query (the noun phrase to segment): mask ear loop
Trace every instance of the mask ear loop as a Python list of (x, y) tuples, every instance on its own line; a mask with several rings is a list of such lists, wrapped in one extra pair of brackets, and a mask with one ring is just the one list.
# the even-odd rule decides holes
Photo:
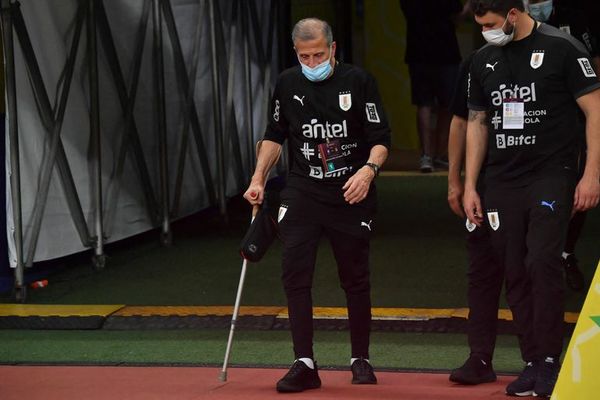
[[(515, 32), (515, 28), (516, 20), (515, 23), (511, 23), (509, 19), (510, 14), (514, 9), (514, 8), (508, 11), (510, 12), (507, 13), (505, 21), (503, 25), (502, 26), (502, 31), (507, 35), (509, 35)], [(505, 27), (508, 22), (509, 24), (512, 28), (511, 32), (507, 32), (505, 31)]]

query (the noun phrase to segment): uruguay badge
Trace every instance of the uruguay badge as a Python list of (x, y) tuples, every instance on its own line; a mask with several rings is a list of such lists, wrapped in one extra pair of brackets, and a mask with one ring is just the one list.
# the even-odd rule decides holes
[(499, 215), (497, 211), (493, 211), (495, 212), (487, 212), (488, 220), (491, 228), (495, 231), (499, 230), (500, 223), (499, 219)]
[(349, 92), (340, 92), (339, 95), (339, 104), (340, 108), (344, 111), (348, 111), (351, 108), (352, 104), (351, 93)]
[(530, 65), (533, 69), (537, 69), (542, 65), (544, 57), (544, 52), (534, 51), (531, 56)]
[(467, 218), (466, 221), (466, 228), (468, 231), (469, 232), (473, 232), (476, 228), (477, 226)]
[(279, 209), (277, 222), (279, 223), (284, 217), (288, 209), (288, 206), (283, 204), (282, 204)]

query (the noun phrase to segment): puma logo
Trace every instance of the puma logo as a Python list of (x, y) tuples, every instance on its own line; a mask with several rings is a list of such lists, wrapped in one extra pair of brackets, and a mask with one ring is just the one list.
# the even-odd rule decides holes
[(371, 225), (372, 221), (371, 219), (368, 223), (364, 222), (361, 222), (361, 227), (363, 226), (367, 227), (368, 230), (371, 231)]
[(554, 209), (554, 205), (556, 201), (549, 202), (543, 201), (541, 201), (541, 205), (549, 207), (552, 211), (556, 211)]
[(492, 65), (493, 64), (486, 63), (486, 68), (488, 68), (493, 69), (491, 70), (495, 72), (495, 66), (499, 63), (497, 62), (495, 63)]
[(306, 96), (302, 96), (302, 98), (298, 97), (300, 96), (295, 95), (294, 94), (293, 99), (299, 101), (303, 107), (304, 105), (303, 101), (305, 97)]

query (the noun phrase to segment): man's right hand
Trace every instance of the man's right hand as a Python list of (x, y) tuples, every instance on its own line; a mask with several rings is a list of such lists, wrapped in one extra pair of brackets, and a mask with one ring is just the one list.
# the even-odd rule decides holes
[(460, 177), (456, 178), (448, 178), (448, 203), (452, 211), (459, 217), (465, 219), (465, 214), (463, 210), (462, 201), (463, 200), (464, 188)]
[(464, 211), (468, 219), (479, 227), (481, 227), (483, 222), (483, 212), (480, 198), (476, 190), (472, 189), (465, 189), (463, 200)]
[(243, 196), (252, 206), (262, 204), (264, 197), (264, 184), (257, 182), (253, 180), (246, 191)]

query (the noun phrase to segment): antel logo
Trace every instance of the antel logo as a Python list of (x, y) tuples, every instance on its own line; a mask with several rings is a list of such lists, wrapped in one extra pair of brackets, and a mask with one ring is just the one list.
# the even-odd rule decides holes
[(333, 124), (329, 122), (325, 122), (325, 124), (319, 123), (317, 119), (312, 119), (310, 124), (306, 124), (302, 125), (302, 134), (307, 138), (315, 139), (318, 138), (324, 139), (329, 138), (343, 138), (348, 136), (347, 131), (347, 123), (345, 119), (341, 124)]
[(526, 86), (520, 87), (516, 85), (509, 87), (505, 84), (501, 84), (498, 90), (492, 92), (491, 95), (492, 104), (495, 106), (501, 106), (503, 102), (503, 99), (514, 98), (519, 99), (525, 103), (530, 102), (534, 102), (537, 100), (536, 93), (535, 83), (531, 83), (531, 86)]

